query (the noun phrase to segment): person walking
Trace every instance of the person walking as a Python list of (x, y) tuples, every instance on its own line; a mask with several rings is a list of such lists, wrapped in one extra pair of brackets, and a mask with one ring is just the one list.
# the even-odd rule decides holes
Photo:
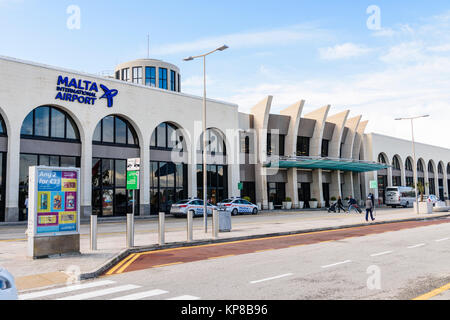
[(349, 198), (348, 205), (349, 203), (348, 212), (346, 212), (350, 214), (352, 209), (353, 209), (357, 212), (355, 213), (361, 213), (358, 210), (357, 202), (354, 198), (353, 199), (351, 195)]
[(338, 213), (340, 213), (341, 209), (342, 209), (345, 214), (346, 211), (343, 205), (342, 198), (339, 196), (338, 198), (336, 208), (337, 206)]
[(370, 196), (369, 196), (367, 200), (366, 201), (366, 222), (368, 222), (369, 214), (370, 212), (370, 216), (373, 222), (376, 219), (373, 216), (373, 210), (374, 206), (373, 205), (373, 201)]

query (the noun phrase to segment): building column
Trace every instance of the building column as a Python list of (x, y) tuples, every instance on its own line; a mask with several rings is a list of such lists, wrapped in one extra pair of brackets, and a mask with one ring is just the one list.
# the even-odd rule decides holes
[(361, 180), (360, 178), (360, 174), (358, 173), (353, 173), (353, 187), (354, 193), (353, 191), (354, 197), (357, 201), (359, 200), (363, 200), (360, 187)]
[(239, 164), (234, 164), (234, 161), (232, 164), (228, 164), (228, 183), (229, 197), (240, 197), (241, 194), (238, 185), (240, 182), (240, 168)]
[(322, 186), (323, 179), (322, 174), (322, 169), (316, 169), (312, 171), (312, 177), (313, 183), (312, 181), (311, 196), (312, 198), (316, 198), (321, 206), (323, 206), (324, 199), (323, 198), (323, 184)]
[(394, 186), (393, 185), (393, 177), (392, 168), (388, 168), (387, 171), (387, 185), (386, 187)]
[(267, 169), (262, 166), (261, 164), (257, 164), (255, 167), (255, 175), (256, 173), (255, 180), (256, 202), (261, 204), (261, 208), (264, 210), (268, 210), (269, 208), (268, 194), (267, 187)]
[(140, 167), (140, 197), (139, 216), (148, 216), (151, 214), (150, 205), (150, 147), (150, 143), (144, 139), (144, 143), (141, 144), (140, 155), (141, 160)]
[(81, 210), (80, 215), (82, 219), (89, 218), (92, 214), (92, 139), (85, 139), (85, 141), (82, 141), (81, 164), (80, 168), (81, 174)]
[(331, 171), (331, 175), (330, 194), (330, 198), (335, 197), (337, 200), (342, 193), (341, 186), (341, 170)]
[(343, 197), (344, 199), (350, 196), (354, 197), (353, 188), (353, 177), (352, 172), (344, 172), (344, 183), (342, 193), (343, 191)]
[(192, 146), (188, 156), (189, 161), (188, 162), (187, 167), (188, 173), (187, 171), (188, 181), (188, 197), (191, 198), (196, 198), (197, 196), (197, 154), (195, 146)]
[(426, 165), (425, 164), (424, 171), (424, 176), (425, 184), (424, 188), (425, 192), (425, 195), (430, 195), (429, 180), (429, 175), (428, 170)]
[(8, 145), (6, 171), (5, 204), (5, 222), (15, 222), (19, 221), (19, 180), (20, 158), (20, 128), (15, 130), (11, 128), (8, 133)]
[(286, 195), (292, 199), (293, 206), (294, 210), (299, 208), (298, 189), (298, 182), (297, 169), (295, 168), (289, 168), (287, 174), (287, 182)]

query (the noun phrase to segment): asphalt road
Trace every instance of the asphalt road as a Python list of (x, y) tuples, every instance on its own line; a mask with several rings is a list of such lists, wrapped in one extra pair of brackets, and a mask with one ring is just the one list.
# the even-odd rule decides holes
[(277, 300), (312, 299), (316, 300), (329, 299), (335, 300), (348, 299), (354, 300), (377, 299), (414, 299), (440, 287), (442, 289), (428, 299), (449, 299), (450, 280), (450, 223), (445, 223), (364, 236), (343, 239), (279, 249), (172, 265), (104, 277), (75, 286), (40, 291), (21, 296), (22, 299), (145, 299), (258, 300), (273, 299)]

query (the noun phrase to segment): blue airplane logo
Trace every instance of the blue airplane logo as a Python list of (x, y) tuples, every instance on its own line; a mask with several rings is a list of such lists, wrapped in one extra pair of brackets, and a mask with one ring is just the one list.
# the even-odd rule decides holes
[(100, 86), (103, 90), (105, 92), (103, 96), (100, 97), (100, 99), (102, 99), (104, 98), (108, 100), (108, 108), (112, 108), (113, 106), (113, 98), (118, 95), (118, 90), (115, 89), (111, 90), (105, 86), (104, 85), (100, 85)]

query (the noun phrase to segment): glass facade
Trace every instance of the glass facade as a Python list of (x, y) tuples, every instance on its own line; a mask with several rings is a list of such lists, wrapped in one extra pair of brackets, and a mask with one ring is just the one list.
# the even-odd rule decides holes
[(309, 202), (311, 199), (310, 183), (298, 183), (298, 187), (297, 185), (298, 191), (298, 200), (304, 202), (304, 208), (309, 208)]
[[(227, 171), (228, 169), (226, 165), (207, 165), (207, 195), (208, 201), (212, 204), (216, 204), (225, 199), (228, 198), (228, 186)], [(203, 167), (200, 163), (197, 167), (197, 196), (199, 199), (203, 199)]]
[(130, 81), (129, 72), (129, 68), (124, 68), (126, 69), (122, 69), (122, 80), (124, 81), (128, 81), (126, 82)]
[(145, 67), (145, 85), (148, 86), (152, 87), (156, 87), (156, 68), (154, 67)]
[(172, 70), (170, 72), (171, 75), (170, 80), (170, 90), (172, 91), (176, 91), (176, 72)]
[(142, 67), (133, 67), (132, 70), (132, 82), (138, 84), (142, 84)]
[(159, 88), (164, 89), (168, 89), (168, 85), (167, 80), (168, 82), (167, 75), (168, 77), (167, 69), (165, 68), (159, 68)]
[(299, 156), (309, 156), (310, 142), (310, 138), (308, 137), (303, 137), (299, 136), (298, 138), (297, 136), (297, 150), (296, 155)]
[(25, 203), (28, 193), (29, 167), (34, 166), (68, 167), (80, 167), (80, 157), (61, 156), (55, 155), (31, 154), (24, 154), (23, 152), (20, 156), (19, 179), (19, 220), (23, 221), (27, 220), (27, 215)]
[(280, 135), (270, 134), (270, 132), (267, 136), (267, 155), (273, 155), (284, 156), (285, 154), (285, 135)]
[(324, 139), (322, 140), (321, 151), (321, 157), (328, 157), (329, 151), (329, 140)]
[[(92, 213), (101, 217), (116, 216), (124, 216), (128, 213), (132, 213), (132, 191), (126, 190), (126, 186), (127, 160), (121, 159), (109, 159), (93, 158), (92, 163)], [(135, 213), (139, 212), (139, 189), (135, 193)]]
[(77, 127), (71, 118), (64, 112), (58, 108), (47, 106), (43, 106), (35, 109), (29, 113), (23, 122), (21, 130), (21, 137), (23, 138), (51, 140), (68, 140), (74, 142), (79, 142), (79, 135)]
[(284, 183), (268, 183), (267, 186), (268, 195), (269, 203), (272, 202), (275, 208), (276, 207), (281, 208), (282, 204), (285, 200), (286, 196), (285, 188), (286, 184)]
[(94, 131), (93, 142), (95, 144), (123, 145), (136, 146), (140, 146), (135, 132), (133, 128), (128, 121), (117, 116), (107, 116), (101, 120)]
[(168, 123), (161, 123), (153, 132), (150, 145), (151, 149), (155, 149), (173, 151), (171, 150), (183, 151), (183, 145), (184, 139), (181, 131), (175, 125)]
[(163, 212), (170, 213), (171, 205), (179, 201), (187, 198), (187, 165), (178, 163), (155, 161), (150, 161), (150, 192), (151, 214), (157, 214)]
[[(225, 142), (220, 133), (213, 129), (208, 129), (206, 134), (207, 138), (207, 153), (213, 155), (225, 155), (226, 153), (226, 147)], [(201, 151), (203, 150), (203, 133), (200, 138), (198, 150)]]

